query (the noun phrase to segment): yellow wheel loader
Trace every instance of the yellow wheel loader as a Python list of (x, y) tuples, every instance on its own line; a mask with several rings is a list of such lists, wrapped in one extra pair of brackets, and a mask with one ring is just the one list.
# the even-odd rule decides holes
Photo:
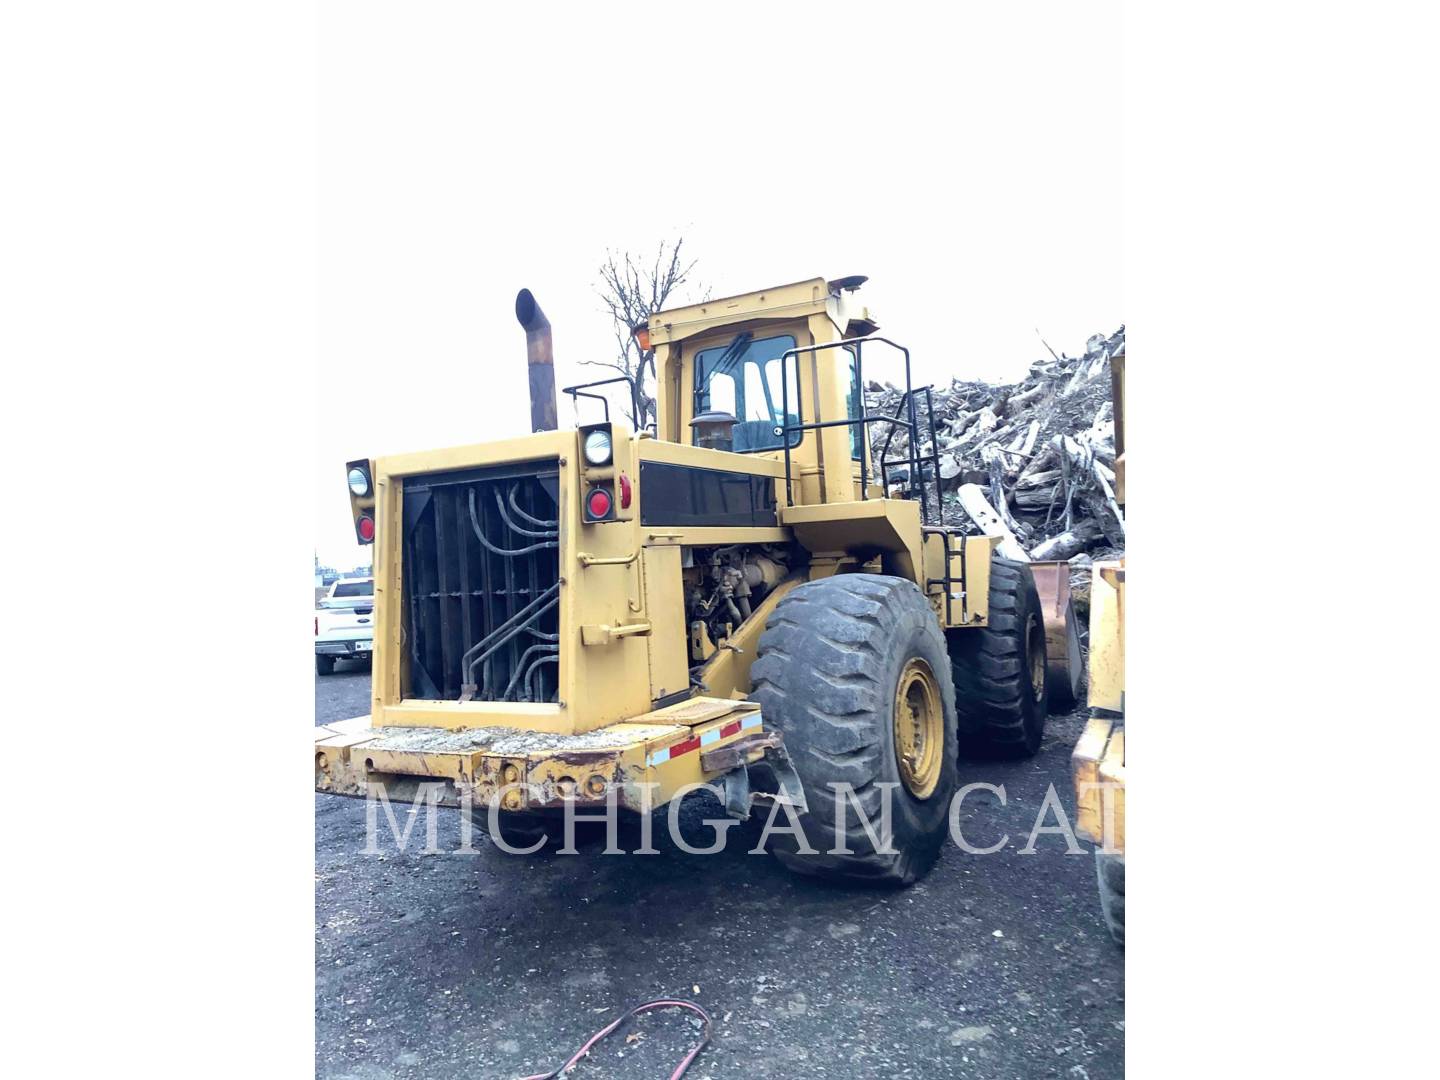
[[(1046, 630), (1030, 568), (995, 556), (995, 538), (961, 535), (943, 526), (931, 388), (912, 386), (909, 351), (885, 338), (855, 295), (865, 278), (809, 280), (660, 312), (634, 331), (654, 357), (656, 422), (637, 432), (609, 415), (603, 382), (565, 388), (600, 418), (570, 431), (556, 429), (552, 346), (548, 321), (528, 290), (515, 305), (527, 338), (533, 435), (346, 464), (357, 540), (375, 545), (373, 699), (370, 715), (316, 729), (315, 786), (322, 792), (412, 800), (426, 783), (506, 844), (557, 836), (561, 810), (589, 817), (610, 807), (644, 815), (707, 783), (736, 818), (761, 808), (797, 827), (775, 830), (770, 850), (795, 871), (824, 877), (907, 885), (933, 866), (945, 837), (959, 754), (1020, 757), (1039, 749), (1047, 712)], [(883, 350), (904, 370), (905, 392), (894, 415), (866, 416), (863, 372)], [(887, 482), (904, 470), (904, 498)]]
[[(1089, 719), (1072, 755), (1078, 809), (1077, 830), (1098, 845), (1095, 856), (1102, 915), (1115, 941), (1124, 946), (1125, 930), (1125, 559), (1095, 563), (1092, 569), (1088, 679)], [(1121, 506), (1125, 503), (1124, 402), (1124, 352), (1111, 359), (1116, 454), (1115, 496)]]

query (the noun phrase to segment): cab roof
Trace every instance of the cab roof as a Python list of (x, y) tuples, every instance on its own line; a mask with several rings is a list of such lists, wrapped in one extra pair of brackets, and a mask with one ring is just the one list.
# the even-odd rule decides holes
[(856, 300), (855, 292), (866, 279), (862, 275), (829, 281), (819, 277), (662, 311), (651, 316), (648, 322), (649, 339), (652, 346), (669, 342), (678, 342), (723, 325), (761, 319), (784, 319), (803, 318), (822, 313), (826, 314), (842, 336), (863, 336), (878, 328), (867, 309)]

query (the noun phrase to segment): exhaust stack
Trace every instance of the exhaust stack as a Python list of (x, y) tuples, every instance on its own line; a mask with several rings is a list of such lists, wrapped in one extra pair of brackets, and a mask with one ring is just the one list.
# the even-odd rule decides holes
[(515, 310), (517, 319), (526, 332), (526, 338), (532, 425), (532, 433), (558, 429), (553, 359), (553, 344), (550, 324), (529, 289), (521, 289), (516, 297)]

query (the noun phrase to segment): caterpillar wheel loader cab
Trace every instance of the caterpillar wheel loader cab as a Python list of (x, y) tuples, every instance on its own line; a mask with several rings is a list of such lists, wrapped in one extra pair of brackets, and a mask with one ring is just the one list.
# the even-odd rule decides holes
[[(635, 432), (611, 415), (599, 382), (565, 389), (599, 415), (576, 430), (556, 431), (550, 325), (527, 290), (515, 308), (528, 337), (533, 435), (346, 464), (358, 540), (374, 544), (375, 627), (371, 714), (316, 730), (316, 789), (339, 794), (414, 798), (423, 783), (441, 785), (440, 804), (467, 808), (491, 834), (544, 841), (567, 805), (588, 816), (608, 805), (644, 814), (707, 782), (738, 818), (757, 807), (801, 826), (775, 835), (774, 854), (799, 873), (891, 884), (912, 883), (934, 863), (946, 833), (958, 753), (1023, 756), (1038, 749), (1046, 716), (1045, 628), (1029, 568), (996, 557), (993, 538), (960, 536), (942, 526), (930, 388), (911, 385), (909, 351), (882, 336), (855, 294), (865, 278), (815, 279), (661, 312), (635, 331), (656, 362), (655, 430)], [(895, 415), (866, 416), (863, 374), (885, 351), (905, 376), (905, 393)], [(893, 497), (888, 478), (906, 475), (905, 497)]]

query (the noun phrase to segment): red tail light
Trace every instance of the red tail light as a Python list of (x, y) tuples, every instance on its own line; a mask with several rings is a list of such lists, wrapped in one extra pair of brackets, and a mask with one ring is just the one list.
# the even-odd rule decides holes
[(358, 520), (356, 526), (357, 534), (361, 542), (366, 543), (373, 542), (375, 534), (375, 524), (373, 519), (368, 515), (362, 515)]
[(588, 492), (586, 503), (587, 515), (591, 520), (602, 520), (609, 517), (613, 509), (613, 503), (611, 495), (605, 489), (597, 487)]
[(621, 473), (619, 477), (620, 507), (623, 509), (628, 509), (631, 503), (632, 495), (632, 486), (627, 474)]

